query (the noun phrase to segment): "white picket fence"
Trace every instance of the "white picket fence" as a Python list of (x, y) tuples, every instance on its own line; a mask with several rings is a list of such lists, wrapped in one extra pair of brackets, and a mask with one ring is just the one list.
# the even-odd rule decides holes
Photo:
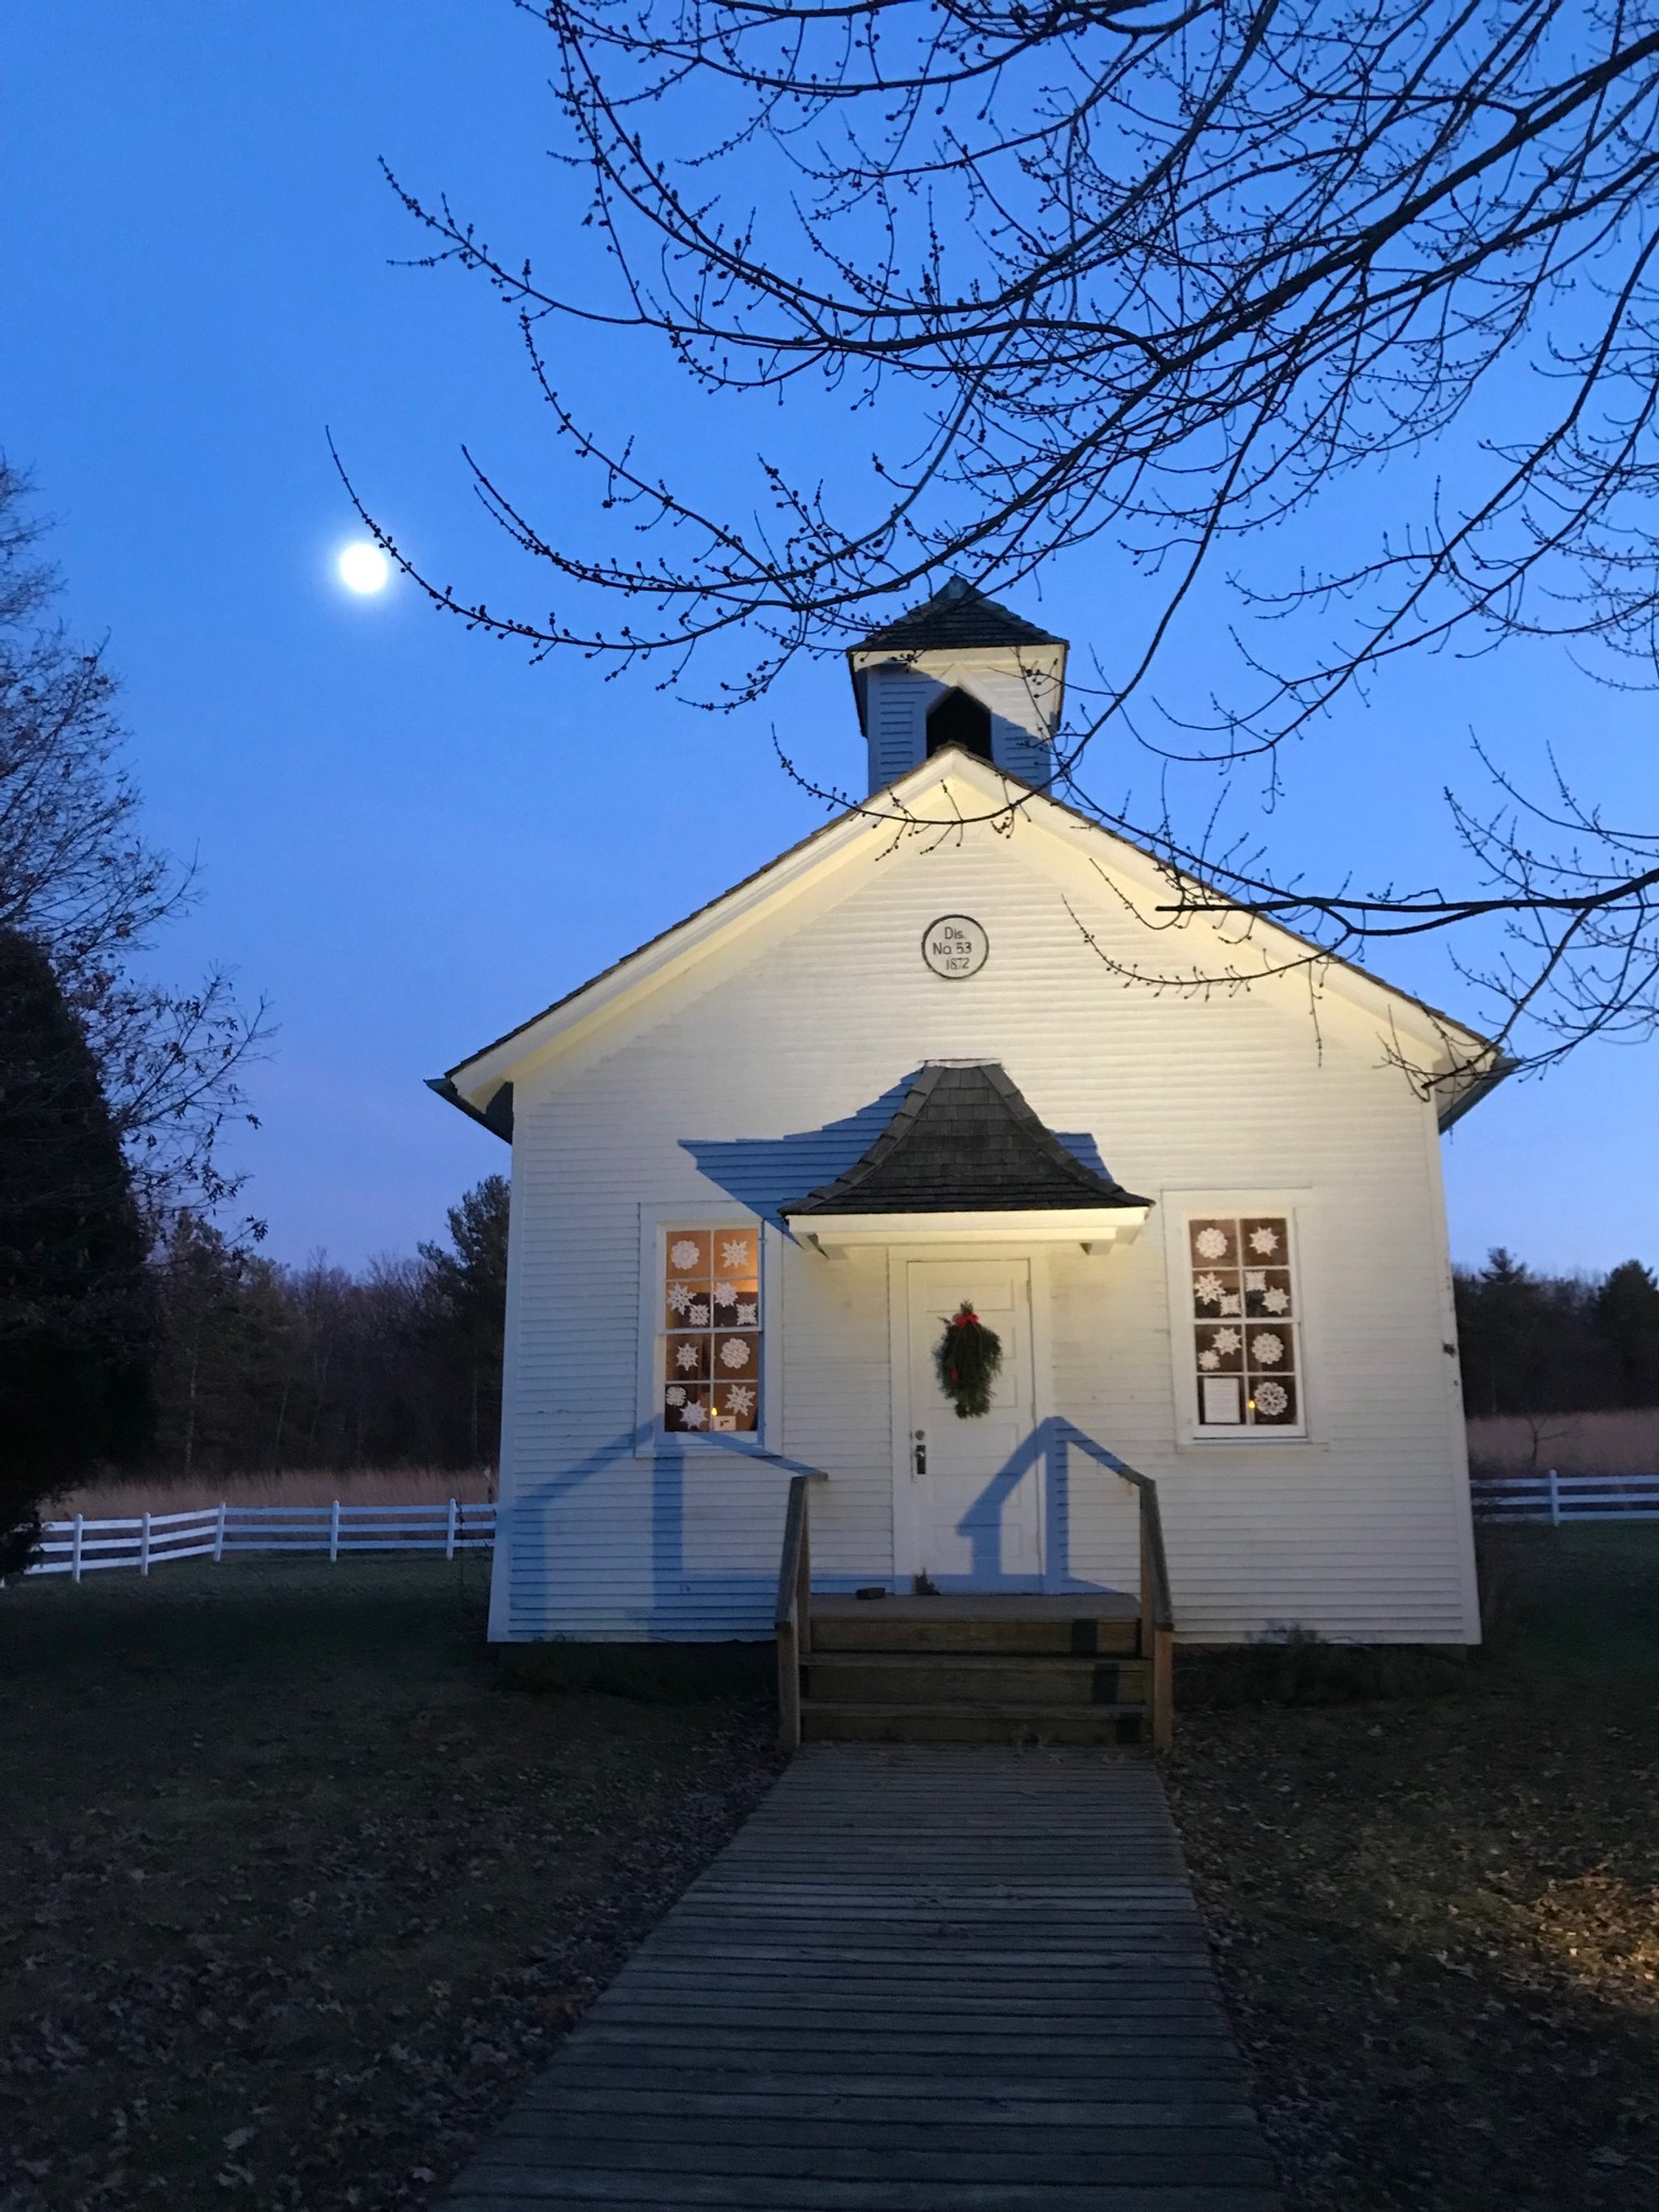
[(1537, 1475), (1474, 1476), (1470, 1482), (1474, 1510), (1480, 1519), (1492, 1521), (1540, 1521), (1557, 1527), (1565, 1522), (1659, 1519), (1659, 1474), (1562, 1474), (1553, 1469)]
[(175, 1560), (257, 1553), (325, 1554), (331, 1563), (347, 1555), (372, 1552), (441, 1552), (447, 1559), (466, 1552), (491, 1550), (495, 1541), (495, 1507), (451, 1499), (441, 1504), (351, 1506), (337, 1502), (317, 1507), (241, 1507), (225, 1503), (190, 1511), (110, 1519), (75, 1518), (46, 1523), (41, 1558), (26, 1571), (32, 1575), (67, 1574), (78, 1583), (86, 1573), (108, 1568), (134, 1568), (145, 1576), (156, 1565)]

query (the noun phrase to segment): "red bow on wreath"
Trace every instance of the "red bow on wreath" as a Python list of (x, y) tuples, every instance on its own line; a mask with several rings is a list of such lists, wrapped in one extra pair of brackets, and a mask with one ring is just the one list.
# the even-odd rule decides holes
[(1000, 1338), (981, 1322), (969, 1300), (963, 1300), (956, 1315), (948, 1322), (934, 1357), (941, 1390), (954, 1406), (958, 1419), (982, 1417), (989, 1410), (994, 1385), (1003, 1358)]

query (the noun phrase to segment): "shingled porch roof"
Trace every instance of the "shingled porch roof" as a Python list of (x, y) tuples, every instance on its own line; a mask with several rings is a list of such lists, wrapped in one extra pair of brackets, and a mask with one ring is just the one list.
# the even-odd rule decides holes
[(1022, 1213), (1056, 1211), (1146, 1209), (1152, 1204), (1085, 1164), (1042, 1122), (1000, 1063), (925, 1065), (883, 1131), (860, 1160), (835, 1181), (781, 1208), (785, 1218), (805, 1222), (833, 1216)]

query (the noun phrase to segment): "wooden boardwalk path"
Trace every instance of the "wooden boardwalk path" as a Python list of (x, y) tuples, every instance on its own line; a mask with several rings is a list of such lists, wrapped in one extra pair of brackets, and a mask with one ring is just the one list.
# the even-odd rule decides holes
[(566, 2207), (714, 2212), (1274, 2212), (1278, 2201), (1155, 1770), (1137, 1754), (1085, 1750), (822, 1745), (804, 1751), (743, 1830), (647, 1939), (453, 2186), (445, 2212), (550, 2212)]

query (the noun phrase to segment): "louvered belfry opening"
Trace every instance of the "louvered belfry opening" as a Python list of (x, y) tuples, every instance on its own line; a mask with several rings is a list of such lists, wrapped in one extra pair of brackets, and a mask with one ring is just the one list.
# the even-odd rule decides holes
[(930, 756), (945, 746), (955, 745), (988, 762), (993, 760), (990, 712), (984, 704), (958, 687), (947, 692), (930, 710), (927, 718), (927, 752)]

